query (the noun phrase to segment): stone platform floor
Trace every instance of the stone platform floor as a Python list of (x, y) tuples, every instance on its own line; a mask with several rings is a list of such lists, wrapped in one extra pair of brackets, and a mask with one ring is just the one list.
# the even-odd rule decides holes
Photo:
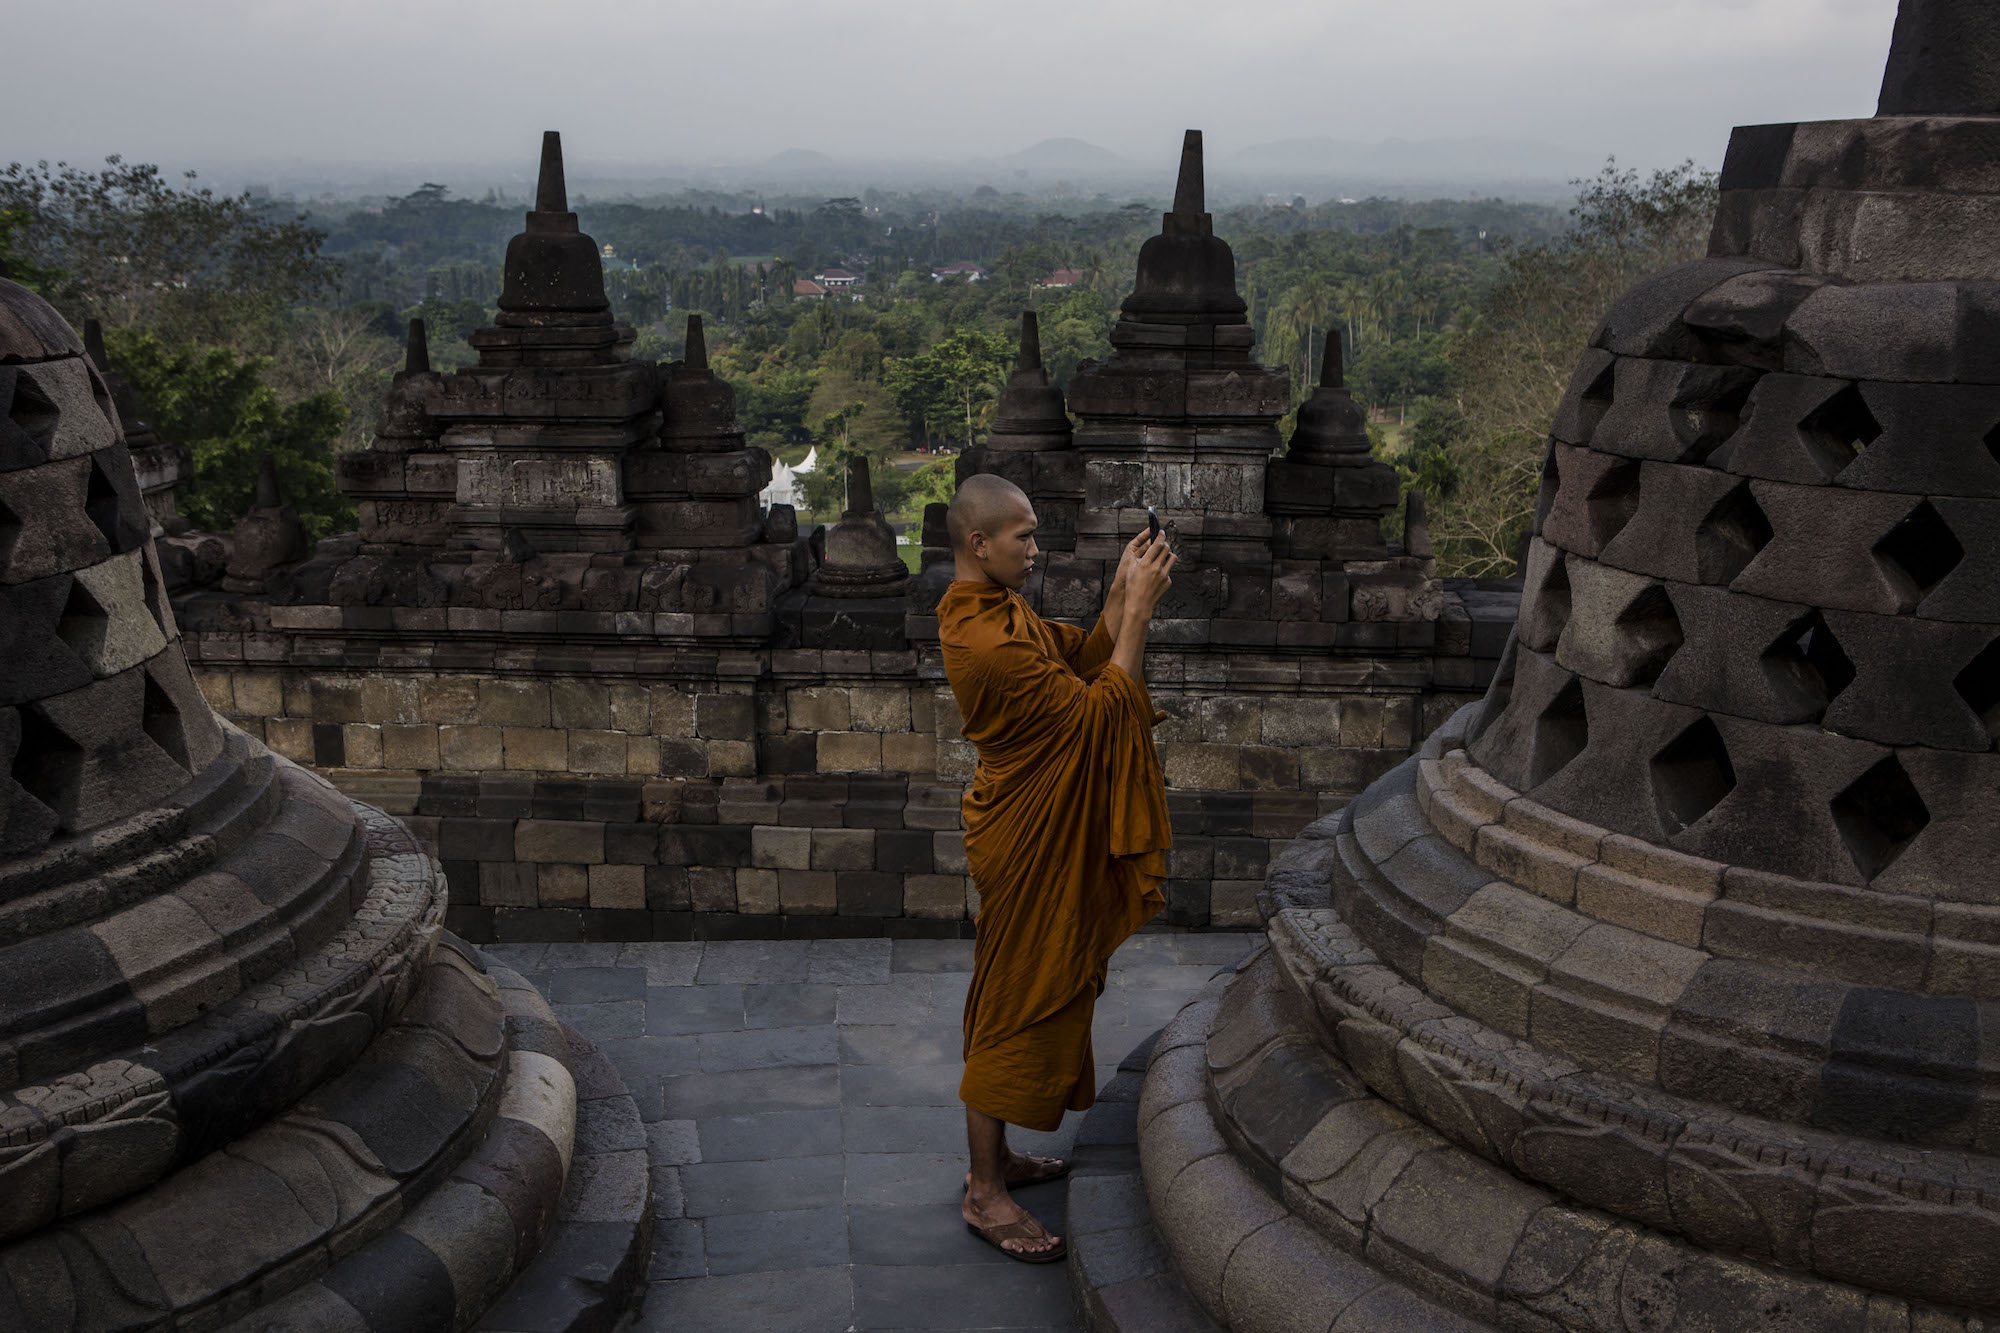
[[(959, 1083), (962, 1005), (971, 965), (972, 942), (871, 939), (487, 946), (542, 989), (560, 1018), (603, 1045), (641, 1108), (652, 1164), (656, 1231), (646, 1299), (631, 1330), (782, 1333), (938, 1329), (1079, 1330), (1066, 1264), (1028, 1265), (1007, 1260), (964, 1230), (958, 1211), (966, 1162)], [(1211, 975), (1246, 955), (1262, 935), (1231, 933), (1136, 935), (1115, 956), (1092, 1034), (1101, 1087), (1128, 1051), (1168, 1020)], [(1053, 1183), (1021, 1191), (1018, 1198), (1060, 1233), (1066, 1185)], [(1025, 1151), (1061, 1155), (1073, 1141), (1083, 1116), (1072, 1113), (1055, 1133), (1009, 1135)]]

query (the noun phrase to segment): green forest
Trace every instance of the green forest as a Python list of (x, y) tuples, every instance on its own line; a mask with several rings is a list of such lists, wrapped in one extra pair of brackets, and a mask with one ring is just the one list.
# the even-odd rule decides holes
[[(605, 248), (605, 284), (616, 315), (636, 329), (635, 357), (678, 358), (688, 314), (703, 315), (712, 366), (733, 384), (749, 438), (780, 459), (870, 457), (879, 502), (902, 519), (951, 491), (950, 453), (980, 438), (1012, 361), (1021, 310), (1037, 309), (1050, 374), (1065, 383), (1081, 361), (1103, 356), (1142, 241), (1158, 230), (1162, 201), (1109, 201), (1051, 212), (1049, 201), (982, 188), (968, 193), (769, 200), (701, 193), (642, 201), (574, 201), (582, 226)], [(318, 536), (354, 521), (331, 479), (334, 455), (368, 445), (409, 317), (426, 319), (433, 365), (445, 370), (474, 361), (466, 335), (492, 320), (506, 240), (521, 228), (521, 202), (462, 199), (435, 182), (396, 198), (334, 208), (214, 191), (113, 157), (95, 172), (46, 162), (0, 170), (0, 264), (75, 322), (101, 318), (114, 364), (133, 381), (163, 434), (192, 446), (198, 474), (182, 506), (199, 526), (226, 530), (247, 508), (259, 456), (274, 453), (287, 496)], [(1504, 577), (1531, 516), (1544, 431), (1580, 349), (1607, 303), (1636, 276), (1702, 253), (1715, 180), (1690, 164), (1645, 176), (1611, 166), (1578, 186), (1571, 210), (1492, 199), (1259, 204), (1218, 213), (1215, 229), (1232, 244), (1263, 361), (1292, 369), (1295, 399), (1304, 398), (1328, 337), (1343, 339), (1350, 388), (1370, 407), (1379, 452), (1427, 496), (1444, 573)], [(813, 517), (838, 510), (839, 467), (802, 478)], [(836, 267), (860, 280), (824, 296), (796, 294), (795, 285)], [(936, 267), (976, 263), (984, 276), (933, 278)]]

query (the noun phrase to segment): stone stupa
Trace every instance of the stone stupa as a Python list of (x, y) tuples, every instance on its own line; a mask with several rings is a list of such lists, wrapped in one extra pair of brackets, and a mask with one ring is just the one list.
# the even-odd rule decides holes
[(1737, 129), (1726, 158), (1709, 256), (1641, 281), (1605, 315), (1553, 423), (1518, 628), (1490, 693), (1275, 863), (1265, 891), (1270, 946), (1166, 1029), (1137, 1105), (1140, 1174), (1170, 1265), (1151, 1274), (1154, 1298), (1185, 1290), (1184, 1316), (1237, 1330), (1848, 1331), (1985, 1330), (2000, 1313), (2000, 577), (2000, 16), (1972, 0), (1903, 0), (1875, 119)]
[(581, 1328), (613, 1318), (647, 1240), (645, 1153), (605, 1151), (638, 1132), (635, 1107), (597, 1049), (566, 1031), (531, 986), (443, 932), (444, 877), (401, 823), (349, 798), (216, 717), (190, 675), (119, 417), (82, 345), (53, 309), (23, 287), (0, 280), (0, 816), (0, 1330), (298, 1329), (441, 1330), (469, 1328), (491, 1313), (502, 1327)]

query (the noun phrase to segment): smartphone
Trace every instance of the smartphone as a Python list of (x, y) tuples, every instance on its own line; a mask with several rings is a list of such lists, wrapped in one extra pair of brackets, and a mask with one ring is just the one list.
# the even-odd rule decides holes
[(1147, 507), (1147, 518), (1150, 536), (1150, 540), (1155, 541), (1159, 539), (1161, 528), (1160, 522), (1156, 510), (1151, 506)]

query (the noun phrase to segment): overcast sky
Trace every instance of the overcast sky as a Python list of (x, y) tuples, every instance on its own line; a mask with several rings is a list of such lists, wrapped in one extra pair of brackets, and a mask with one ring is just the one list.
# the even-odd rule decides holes
[(46, 157), (89, 163), (112, 151), (167, 167), (524, 160), (530, 169), (541, 129), (561, 128), (572, 170), (751, 160), (791, 147), (873, 159), (1001, 155), (1056, 136), (1076, 137), (1138, 160), (1172, 162), (1183, 126), (1205, 128), (1211, 154), (1282, 138), (1522, 138), (1645, 167), (1690, 157), (1717, 166), (1732, 124), (1872, 115), (1896, 0), (850, 0), (452, 0), (0, 0), (0, 43), (9, 51), (0, 161)]

